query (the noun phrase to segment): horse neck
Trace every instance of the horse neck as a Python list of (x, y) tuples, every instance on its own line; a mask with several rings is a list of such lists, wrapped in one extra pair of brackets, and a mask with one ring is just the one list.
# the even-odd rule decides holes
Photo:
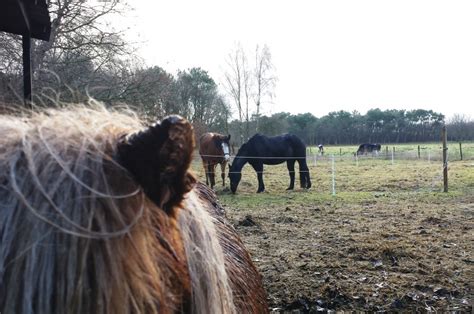
[(232, 164), (232, 171), (240, 172), (248, 160), (240, 156), (244, 154), (241, 152), (239, 152), (235, 158)]

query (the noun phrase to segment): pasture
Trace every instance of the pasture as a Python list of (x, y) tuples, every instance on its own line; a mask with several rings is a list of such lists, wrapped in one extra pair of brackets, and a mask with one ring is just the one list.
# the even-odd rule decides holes
[[(439, 144), (425, 145), (432, 153), (430, 158), (417, 159), (410, 154), (392, 160), (383, 156), (354, 159), (352, 155), (356, 147), (325, 147), (325, 157), (309, 155), (308, 159), (313, 187), (309, 190), (297, 188), (293, 191), (285, 191), (289, 181), (286, 165), (264, 166), (266, 192), (256, 195), (257, 185), (256, 174), (248, 164), (243, 168), (242, 179), (235, 196), (218, 184), (215, 188), (221, 203), (227, 211), (227, 216), (238, 231), (263, 277), (269, 300), (270, 308), (277, 312), (296, 310), (369, 310), (472, 311), (474, 274), (474, 151), (468, 160), (455, 161), (455, 144), (450, 146), (449, 179), (449, 193), (442, 193), (442, 162), (435, 159)], [(205, 178), (199, 159), (195, 158), (193, 169), (201, 180)], [(332, 161), (329, 154), (335, 154), (335, 186), (336, 194), (332, 196)], [(417, 145), (397, 146), (396, 151), (417, 151)]]

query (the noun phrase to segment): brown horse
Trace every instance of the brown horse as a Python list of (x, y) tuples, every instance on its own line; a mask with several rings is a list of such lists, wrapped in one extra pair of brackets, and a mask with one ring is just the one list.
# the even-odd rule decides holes
[(223, 186), (225, 186), (225, 169), (226, 165), (230, 158), (230, 135), (226, 136), (221, 134), (215, 133), (205, 133), (200, 137), (199, 144), (199, 152), (202, 159), (204, 169), (206, 176), (206, 184), (211, 186), (212, 189), (215, 184), (215, 170), (218, 163), (221, 167), (221, 175), (223, 183)]
[(197, 183), (188, 171), (194, 147), (194, 137), (191, 125), (179, 116), (172, 116), (137, 133), (144, 126), (134, 115), (109, 111), (99, 107), (94, 109), (78, 108), (25, 114), (20, 117), (0, 115), (0, 249), (0, 313), (171, 313), (182, 312), (205, 313), (260, 313), (268, 311), (261, 278), (233, 227), (227, 221), (214, 193), (204, 185)]

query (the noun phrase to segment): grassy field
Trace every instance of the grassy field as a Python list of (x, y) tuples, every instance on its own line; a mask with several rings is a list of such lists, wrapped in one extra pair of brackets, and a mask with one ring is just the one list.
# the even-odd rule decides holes
[[(256, 194), (257, 185), (256, 176), (250, 166), (244, 166), (242, 180), (235, 196), (222, 188), (219, 170), (216, 191), (228, 217), (242, 237), (263, 277), (271, 309), (277, 312), (296, 310), (327, 310), (472, 311), (474, 274), (474, 160), (450, 161), (449, 166), (449, 193), (442, 193), (442, 164), (438, 161), (398, 159), (392, 164), (390, 159), (367, 157), (356, 160), (349, 155), (356, 147), (340, 147), (348, 153), (346, 158), (335, 158), (335, 196), (333, 194), (331, 154), (339, 154), (339, 147), (326, 147), (326, 157), (310, 158), (309, 163), (313, 187), (309, 190), (284, 191), (290, 182), (285, 165), (266, 167), (264, 176), (266, 187), (266, 193)], [(193, 166), (197, 177), (204, 179), (200, 163), (197, 159)]]

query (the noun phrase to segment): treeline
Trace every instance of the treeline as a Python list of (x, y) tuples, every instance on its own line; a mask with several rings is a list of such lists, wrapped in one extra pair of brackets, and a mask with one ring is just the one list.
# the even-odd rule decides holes
[[(260, 115), (267, 105), (271, 103), (277, 79), (269, 47), (257, 45), (253, 52), (246, 51), (240, 44), (228, 55), (224, 72), (224, 81), (219, 84), (227, 96), (222, 95), (217, 84), (207, 71), (198, 67), (182, 70), (172, 74), (157, 66), (147, 67), (142, 60), (133, 54), (134, 46), (122, 39), (122, 31), (114, 29), (104, 20), (104, 16), (113, 16), (129, 10), (125, 2), (117, 0), (95, 2), (78, 0), (50, 0), (48, 5), (52, 21), (50, 42), (32, 40), (33, 102), (38, 106), (48, 106), (67, 103), (81, 103), (93, 98), (112, 106), (123, 103), (134, 108), (147, 119), (153, 121), (170, 114), (181, 114), (193, 123), (197, 136), (206, 131), (215, 131), (231, 134), (235, 143), (240, 144), (256, 133), (275, 135), (290, 132), (299, 136), (308, 144), (356, 144), (364, 142), (393, 143), (406, 142), (439, 141), (442, 124), (447, 123), (449, 140), (474, 140), (474, 122), (461, 114), (446, 122), (444, 116), (431, 110), (387, 110), (373, 109), (364, 114), (342, 111), (332, 112), (318, 119), (310, 113), (293, 115), (289, 113), (277, 113), (270, 116)], [(0, 104), (17, 104), (22, 102), (22, 70), (21, 37), (0, 31)], [(238, 117), (230, 123), (232, 116)]]
[[(141, 115), (150, 120), (157, 120), (169, 114), (180, 114), (192, 122), (199, 134), (212, 125), (214, 129), (225, 130), (230, 116), (230, 111), (213, 78), (204, 70), (198, 67), (179, 71), (175, 74), (166, 72), (163, 68), (156, 66), (149, 67), (134, 53), (135, 47), (124, 40), (122, 31), (113, 28), (103, 17), (108, 16), (119, 17), (122, 12), (130, 11), (126, 3), (119, 0), (93, 2), (77, 0), (50, 0), (48, 6), (52, 21), (50, 41), (32, 40), (32, 61), (33, 101), (36, 106), (50, 106), (61, 104), (87, 102), (91, 97), (110, 106), (125, 104), (136, 109)], [(22, 102), (22, 72), (21, 37), (0, 31), (0, 105), (18, 104)]]
[[(310, 113), (293, 115), (285, 112), (277, 113), (270, 116), (262, 116), (259, 120), (259, 132), (270, 136), (289, 132), (299, 136), (309, 145), (326, 144), (358, 144), (366, 142), (377, 143), (395, 143), (439, 141), (441, 137), (441, 128), (446, 123), (448, 131), (448, 140), (459, 141), (474, 140), (474, 121), (462, 115), (458, 115), (446, 122), (444, 115), (430, 110), (419, 109), (415, 110), (381, 110), (377, 108), (369, 110), (366, 114), (361, 114), (356, 111), (352, 112), (342, 111), (332, 112), (320, 118), (316, 117)], [(235, 120), (230, 123), (230, 133), (234, 135), (234, 139), (238, 139), (239, 122)], [(252, 120), (250, 128), (255, 130), (256, 120)]]
[[(35, 91), (33, 97), (34, 105), (43, 106), (51, 106), (61, 103), (85, 103), (90, 97), (112, 106), (124, 104), (135, 109), (143, 116), (151, 121), (159, 119), (170, 114), (180, 114), (193, 123), (198, 132), (203, 132), (210, 126), (215, 130), (227, 130), (227, 122), (230, 116), (230, 110), (223, 97), (218, 91), (217, 85), (205, 70), (196, 68), (181, 71), (175, 76), (158, 67), (129, 70), (120, 77), (110, 72), (97, 73), (91, 73), (92, 67), (76, 69), (72, 68), (58, 73), (69, 73), (67, 78), (64, 74), (60, 77), (54, 72), (39, 72), (34, 81)], [(22, 102), (18, 95), (21, 88), (21, 74), (7, 74), (0, 72), (0, 103), (8, 104)], [(12, 85), (18, 87), (12, 89)]]

